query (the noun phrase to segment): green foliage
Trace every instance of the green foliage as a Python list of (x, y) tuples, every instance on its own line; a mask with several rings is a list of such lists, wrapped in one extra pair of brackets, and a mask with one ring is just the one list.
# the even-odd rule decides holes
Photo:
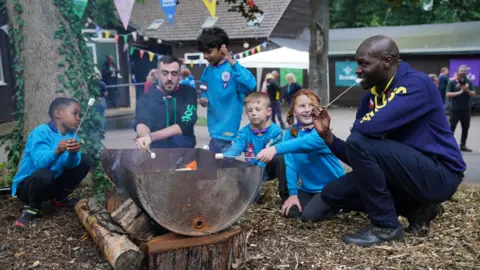
[[(11, 133), (0, 140), (0, 144), (5, 146), (5, 150), (7, 153), (8, 162), (6, 170), (8, 173), (7, 179), (7, 184), (11, 185), (12, 181), (17, 169), (18, 164), (19, 164), (25, 143), (24, 132), (24, 76), (23, 71), (24, 71), (22, 54), (21, 53), (23, 49), (23, 35), (22, 31), (24, 22), (21, 18), (23, 11), (21, 4), (16, 0), (11, 0), (13, 3), (15, 13), (10, 15), (11, 20), (13, 20), (14, 25), (10, 22), (8, 26), (10, 46), (13, 62), (12, 66), (14, 71), (16, 80), (15, 99), (16, 110), (13, 114), (15, 121), (15, 125)], [(6, 12), (5, 4), (2, 4), (2, 12)]]
[[(52, 0), (55, 6), (57, 7), (64, 19), (66, 24), (61, 23), (58, 29), (55, 33), (54, 38), (63, 41), (58, 49), (58, 53), (65, 58), (59, 58), (58, 67), (64, 70), (63, 74), (58, 74), (58, 80), (62, 85), (57, 88), (56, 92), (67, 90), (70, 95), (80, 101), (83, 109), (87, 108), (89, 98), (99, 96), (98, 81), (94, 75), (94, 66), (93, 59), (87, 47), (82, 33), (83, 23), (73, 11), (73, 5), (72, 1), (57, 0)], [(78, 135), (82, 138), (82, 152), (94, 158), (94, 165), (92, 177), (94, 185), (94, 189), (98, 195), (102, 195), (105, 189), (111, 187), (110, 182), (106, 178), (102, 167), (99, 160), (99, 150), (102, 146), (101, 141), (104, 137), (104, 133), (100, 127), (102, 118), (94, 109), (90, 109), (89, 114), (86, 116)]]

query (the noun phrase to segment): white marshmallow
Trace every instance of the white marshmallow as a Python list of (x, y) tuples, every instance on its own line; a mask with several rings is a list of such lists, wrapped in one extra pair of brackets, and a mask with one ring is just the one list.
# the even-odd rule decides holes
[(219, 154), (215, 154), (215, 159), (223, 159), (224, 157), (225, 156), (221, 153), (217, 153)]
[(363, 81), (363, 78), (357, 78), (356, 81), (357, 85), (358, 84)]
[(151, 155), (151, 159), (155, 159), (156, 158), (156, 154), (152, 152)]
[(210, 150), (208, 145), (204, 145), (203, 148), (205, 150)]
[(88, 102), (88, 106), (93, 106), (95, 103), (95, 99), (94, 98), (90, 98)]

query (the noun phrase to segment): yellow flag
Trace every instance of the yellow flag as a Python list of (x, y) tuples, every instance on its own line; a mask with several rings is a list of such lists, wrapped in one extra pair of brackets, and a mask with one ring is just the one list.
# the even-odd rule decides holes
[(105, 38), (107, 38), (107, 40), (110, 36), (110, 32), (109, 31), (105, 31)]
[(194, 61), (190, 60), (190, 68), (194, 67), (193, 66), (193, 62)]
[(154, 53), (150, 52), (148, 52), (149, 56), (149, 61), (152, 62), (153, 61)]
[(259, 45), (256, 47), (257, 51), (257, 52), (261, 52), (261, 46)]
[(217, 0), (203, 0), (204, 3), (212, 17), (215, 18), (216, 16), (216, 4)]

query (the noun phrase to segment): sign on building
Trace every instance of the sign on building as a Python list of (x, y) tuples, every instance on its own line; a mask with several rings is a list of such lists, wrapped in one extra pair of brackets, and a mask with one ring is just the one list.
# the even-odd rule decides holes
[(335, 63), (335, 86), (350, 86), (355, 83), (355, 81), (357, 78), (355, 71), (357, 67), (357, 63), (354, 61), (338, 61), (336, 62)]

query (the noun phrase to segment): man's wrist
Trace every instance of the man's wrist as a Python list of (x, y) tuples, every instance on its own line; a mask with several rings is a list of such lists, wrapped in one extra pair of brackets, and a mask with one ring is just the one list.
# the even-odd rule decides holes
[(330, 128), (328, 131), (320, 133), (319, 135), (320, 135), (327, 145), (332, 145), (334, 140), (334, 136)]

